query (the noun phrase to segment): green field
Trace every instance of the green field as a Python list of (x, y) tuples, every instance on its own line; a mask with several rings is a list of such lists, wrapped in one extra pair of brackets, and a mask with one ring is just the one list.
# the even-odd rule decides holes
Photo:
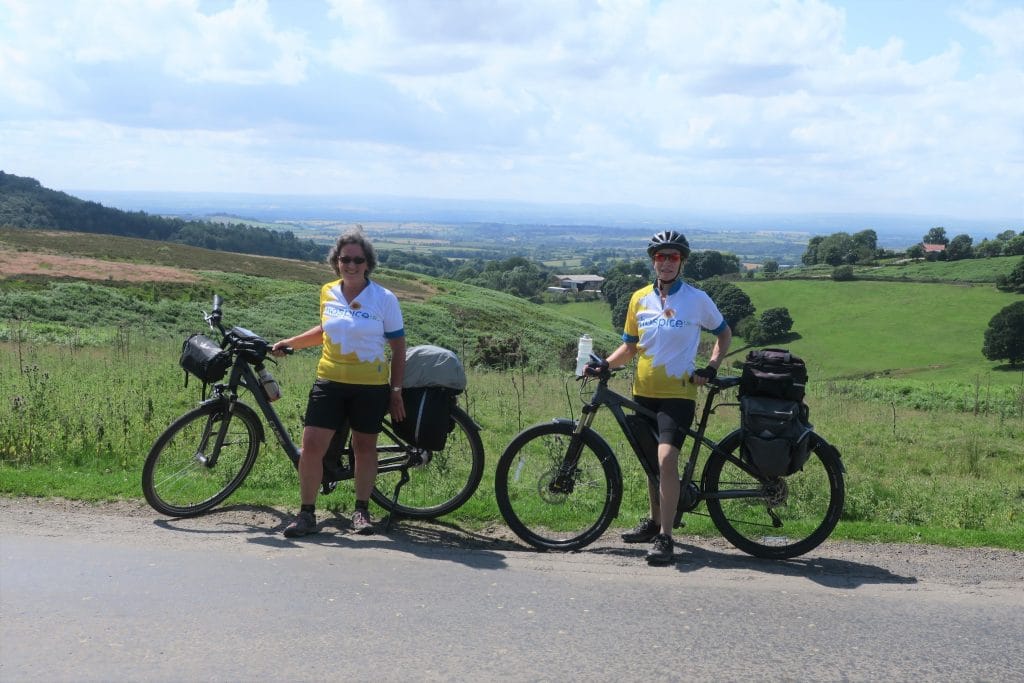
[[(794, 337), (785, 345), (807, 359), (811, 374), (811, 421), (841, 451), (848, 471), (848, 502), (835, 537), (1023, 548), (1024, 533), (1024, 373), (985, 360), (980, 354), (982, 334), (991, 316), (1016, 298), (987, 286), (887, 282), (782, 280), (739, 282), (759, 310), (785, 305), (794, 319)], [(133, 260), (195, 267), (198, 284), (88, 282), (33, 276), (0, 279), (0, 493), (104, 500), (140, 497), (140, 468), (149, 446), (167, 424), (199, 399), (195, 383), (185, 392), (176, 360), (184, 334), (201, 329), (201, 314), (214, 290), (226, 296), (226, 323), (244, 325), (272, 339), (304, 329), (314, 321), (317, 286), (327, 272), (324, 266), (217, 253), (218, 269), (210, 268), (207, 253), (190, 262), (189, 247), (167, 246), (167, 250), (133, 252)], [(461, 401), (481, 426), (489, 463), (480, 492), (451, 519), (479, 529), (498, 519), (492, 488), (494, 461), (519, 429), (556, 416), (579, 415), (580, 402), (568, 371), (580, 332), (589, 332), (604, 353), (620, 343), (603, 302), (541, 306), (494, 292), (395, 271), (382, 271), (379, 277), (401, 297), (410, 343), (437, 343), (456, 350), (471, 366), (485, 336), (518, 340), (527, 362), (517, 370), (470, 369), (470, 386)], [(250, 479), (231, 501), (278, 506), (294, 506), (297, 480), (290, 464), (271, 441)], [(274, 369), (286, 393), (276, 405), (295, 436), (317, 356), (304, 351)], [(627, 494), (619, 524), (632, 525), (646, 507), (641, 469), (603, 415), (597, 424), (622, 458)], [(728, 408), (717, 415), (712, 431), (720, 436), (736, 426), (737, 414)], [(343, 487), (325, 505), (351, 506), (351, 489)], [(81, 243), (74, 248), (100, 259), (101, 243)], [(699, 516), (687, 530), (714, 533)], [(742, 339), (735, 340), (733, 359), (746, 355)], [(114, 259), (118, 245), (110, 241), (102, 258)], [(626, 391), (628, 378), (615, 380)]]

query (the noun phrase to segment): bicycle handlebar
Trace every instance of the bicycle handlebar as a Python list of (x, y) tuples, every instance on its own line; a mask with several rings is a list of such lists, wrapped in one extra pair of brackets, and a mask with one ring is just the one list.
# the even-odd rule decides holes
[[(589, 375), (585, 373), (575, 379), (585, 383), (592, 379), (597, 379), (600, 384), (607, 385), (608, 381), (618, 373), (626, 368), (626, 366), (607, 367), (607, 366), (602, 368), (597, 375)], [(740, 377), (736, 376), (718, 376), (707, 381), (705, 385), (709, 385), (720, 391), (737, 386), (740, 384)]]

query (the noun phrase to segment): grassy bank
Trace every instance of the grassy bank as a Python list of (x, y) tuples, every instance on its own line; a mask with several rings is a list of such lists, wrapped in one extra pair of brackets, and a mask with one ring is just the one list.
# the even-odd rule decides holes
[[(854, 398), (826, 383), (817, 383), (809, 396), (812, 421), (842, 452), (848, 473), (847, 509), (834, 537), (842, 538), (1024, 548), (1024, 458), (1020, 457), (1024, 428), (1021, 419), (992, 414), (912, 410)], [(199, 399), (196, 384), (183, 391), (183, 375), (177, 367), (178, 340), (165, 340), (100, 349), (48, 345), (17, 349), (7, 343), (0, 354), (0, 475), (0, 492), (6, 495), (61, 496), (91, 500), (140, 499), (140, 468), (151, 443), (169, 422)], [(522, 427), (557, 416), (579, 415), (580, 399), (568, 373), (470, 372), (470, 387), (461, 400), (481, 428), (489, 465), (479, 492), (453, 519), (471, 526), (484, 526), (499, 518), (493, 495), (493, 465), (505, 446)], [(230, 501), (285, 506), (296, 503), (296, 473), (273, 441), (264, 447), (252, 476)], [(306, 392), (314, 372), (316, 354), (307, 352), (285, 360), (275, 371), (286, 394), (275, 406), (297, 437)], [(605, 414), (597, 426), (620, 456), (627, 481), (625, 502), (618, 523), (629, 526), (646, 511), (643, 473)], [(733, 409), (722, 409), (711, 428), (718, 437), (732, 429), (738, 419)], [(351, 508), (351, 487), (343, 486), (322, 504)], [(688, 529), (697, 533), (716, 533), (703, 519), (695, 516)], [(628, 390), (627, 379), (621, 378), (618, 388)]]

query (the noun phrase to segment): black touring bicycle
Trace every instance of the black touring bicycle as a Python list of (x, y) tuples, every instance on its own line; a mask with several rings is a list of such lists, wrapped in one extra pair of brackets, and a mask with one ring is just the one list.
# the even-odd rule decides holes
[[(688, 459), (679, 458), (683, 468), (674, 526), (681, 526), (684, 513), (696, 514), (702, 502), (715, 526), (731, 544), (750, 555), (772, 559), (789, 559), (814, 549), (830, 535), (842, 513), (845, 495), (844, 470), (839, 451), (808, 425), (802, 385), (787, 384), (779, 395), (765, 396), (764, 386), (750, 386), (740, 377), (719, 377), (706, 384), (708, 391), (695, 428), (687, 430), (691, 451)], [(658, 481), (657, 440), (651, 425), (655, 414), (607, 386), (617, 370), (604, 368), (596, 378), (582, 377), (583, 416), (578, 420), (560, 418), (525, 429), (512, 440), (496, 463), (495, 491), (498, 507), (511, 530), (527, 543), (541, 550), (579, 550), (599, 538), (617, 516), (623, 495), (623, 477), (618, 458), (610, 445), (592, 426), (599, 409), (607, 407), (650, 480)], [(711, 414), (722, 405), (741, 405), (741, 426), (716, 442), (704, 434)], [(749, 385), (770, 385), (775, 374), (755, 371)], [(740, 387), (740, 404), (723, 402), (722, 392)], [(785, 363), (798, 359), (784, 350), (768, 359)], [(696, 470), (701, 451), (708, 450), (702, 473)], [(741, 396), (748, 387), (750, 398)]]
[[(280, 389), (265, 367), (272, 344), (243, 327), (223, 327), (220, 296), (214, 296), (212, 312), (203, 316), (210, 328), (221, 337), (220, 343), (204, 335), (192, 335), (183, 346), (181, 365), (190, 374), (213, 386), (209, 397), (174, 421), (154, 442), (143, 466), (142, 487), (147, 501), (157, 512), (174, 517), (187, 517), (209, 511), (230, 496), (250, 474), (265, 436), (264, 419), (289, 459), (297, 466), (300, 453), (271, 404), (280, 396)], [(460, 386), (411, 386), (410, 378), (427, 376), (438, 368), (462, 372), (456, 356), (430, 355), (439, 347), (412, 347), (407, 355), (407, 374), (403, 394), (408, 418), (394, 425), (386, 418), (378, 442), (378, 475), (371, 497), (376, 503), (393, 515), (429, 520), (456, 510), (472, 496), (481, 481), (484, 465), (484, 450), (477, 424), (455, 402)], [(334, 490), (339, 482), (354, 477), (354, 459), (347, 429), (337, 432), (325, 459), (325, 475), (320, 489), (324, 495)], [(421, 428), (441, 424), (443, 428), (427, 435)], [(256, 408), (242, 400), (247, 395)]]

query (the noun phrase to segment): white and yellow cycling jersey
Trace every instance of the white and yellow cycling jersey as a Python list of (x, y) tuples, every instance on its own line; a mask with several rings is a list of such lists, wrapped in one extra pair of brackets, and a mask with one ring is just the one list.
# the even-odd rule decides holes
[(696, 398), (697, 387), (688, 381), (695, 369), (694, 365), (702, 328), (718, 336), (725, 328), (726, 323), (722, 315), (706, 293), (679, 280), (673, 284), (664, 302), (653, 284), (640, 289), (633, 294), (628, 307), (623, 336), (625, 342), (638, 344), (637, 366), (633, 389), (633, 395), (653, 398)]
[(368, 385), (387, 384), (389, 380), (390, 365), (385, 356), (386, 340), (404, 337), (404, 324), (397, 297), (389, 290), (371, 281), (353, 301), (347, 301), (342, 292), (342, 280), (337, 280), (323, 285), (320, 294), (320, 315), (323, 332), (322, 355), (317, 367), (317, 377), (337, 382)]

